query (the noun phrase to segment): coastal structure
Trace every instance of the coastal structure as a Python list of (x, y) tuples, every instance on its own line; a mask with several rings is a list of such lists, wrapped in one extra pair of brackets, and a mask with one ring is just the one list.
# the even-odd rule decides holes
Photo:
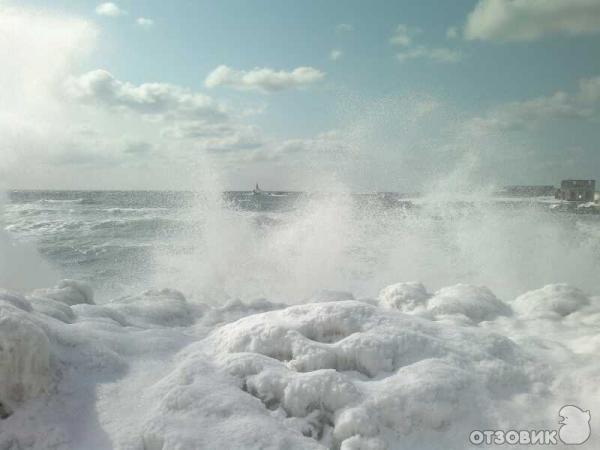
[(572, 202), (592, 202), (595, 198), (595, 180), (562, 180), (560, 189), (556, 190), (556, 198), (560, 200)]

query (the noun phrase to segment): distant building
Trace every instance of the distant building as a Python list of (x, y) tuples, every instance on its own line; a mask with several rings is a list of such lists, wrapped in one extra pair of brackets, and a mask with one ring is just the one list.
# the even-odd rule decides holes
[(594, 196), (594, 199), (595, 203), (600, 204), (600, 192), (596, 192)]
[(560, 189), (557, 190), (556, 194), (556, 198), (564, 201), (581, 202), (590, 202), (594, 201), (595, 195), (595, 180), (562, 180)]

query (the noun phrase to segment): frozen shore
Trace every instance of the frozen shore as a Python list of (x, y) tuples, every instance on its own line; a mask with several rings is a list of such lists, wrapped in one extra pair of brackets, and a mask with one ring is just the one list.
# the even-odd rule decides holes
[[(467, 448), (470, 430), (511, 429), (558, 429), (558, 410), (564, 405), (576, 405), (591, 412), (593, 431), (600, 416), (600, 299), (566, 285), (549, 285), (504, 302), (483, 286), (455, 285), (431, 293), (420, 283), (400, 283), (384, 288), (376, 299), (355, 299), (347, 292), (323, 292), (311, 303), (289, 306), (262, 300), (250, 303), (232, 302), (219, 308), (189, 302), (175, 290), (149, 291), (100, 305), (94, 304), (93, 292), (84, 284), (64, 279), (55, 288), (38, 290), (23, 295), (0, 290), (0, 441), (0, 449), (198, 449), (286, 448), (397, 449)], [(598, 448), (600, 439), (593, 434), (581, 448)]]

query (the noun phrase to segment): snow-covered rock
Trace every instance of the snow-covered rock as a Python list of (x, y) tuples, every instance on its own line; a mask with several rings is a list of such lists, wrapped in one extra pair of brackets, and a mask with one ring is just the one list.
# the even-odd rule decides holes
[(164, 289), (159, 291), (151, 290), (144, 292), (140, 295), (122, 298), (104, 305), (127, 319), (130, 324), (144, 327), (159, 326), (171, 327), (182, 326), (189, 326), (193, 324), (195, 319), (191, 307), (182, 293), (178, 291), (169, 289)]
[(405, 282), (388, 286), (381, 291), (378, 298), (379, 305), (385, 308), (395, 309), (410, 314), (414, 314), (439, 320), (449, 319), (456, 324), (477, 324), (483, 321), (493, 320), (499, 316), (507, 316), (512, 314), (511, 307), (498, 299), (488, 288), (464, 284), (459, 284), (443, 288), (430, 295), (421, 283), (411, 282)]
[[(336, 302), (300, 305), (247, 317), (219, 328), (205, 339), (187, 348), (181, 355), (182, 364), (154, 388), (157, 402), (162, 404), (148, 425), (145, 438), (169, 448), (194, 448), (191, 444), (181, 444), (172, 432), (164, 436), (158, 432), (169, 427), (186, 430), (188, 417), (194, 417), (201, 428), (212, 427), (215, 414), (224, 422), (238, 419), (236, 413), (213, 401), (208, 404), (200, 399), (206, 398), (207, 384), (218, 381), (222, 398), (248, 405), (244, 417), (264, 421), (267, 413), (270, 430), (274, 420), (298, 433), (292, 436), (306, 436), (329, 448), (412, 448), (423, 433), (436, 437), (470, 423), (474, 426), (493, 421), (495, 400), (500, 406), (506, 397), (529, 391), (537, 381), (537, 364), (506, 337), (472, 328), (459, 328), (383, 309), (357, 301)], [(226, 443), (218, 442), (226, 448), (244, 447), (244, 438), (254, 442), (257, 437), (235, 435)], [(262, 410), (248, 400), (248, 394), (262, 402)], [(181, 419), (172, 413), (172, 408), (186, 411)], [(407, 442), (401, 447), (393, 447), (399, 442)]]
[(49, 341), (43, 330), (27, 317), (25, 313), (14, 308), (0, 307), (0, 407), (5, 413), (11, 413), (19, 405), (26, 401), (46, 392), (49, 384), (50, 371), (49, 367), (50, 349)]
[(422, 311), (426, 306), (427, 301), (430, 297), (423, 284), (415, 282), (404, 282), (395, 284), (388, 286), (381, 291), (378, 298), (379, 303), (382, 307), (398, 309), (403, 312), (411, 312)]
[(435, 316), (448, 315), (462, 315), (467, 317), (474, 322), (478, 323), (482, 321), (493, 320), (499, 316), (506, 316), (511, 314), (511, 308), (496, 297), (488, 288), (463, 284), (443, 288), (437, 291), (434, 295), (428, 302), (428, 311)]
[(590, 298), (578, 289), (568, 285), (562, 284), (551, 284), (540, 289), (528, 292), (518, 297), (513, 304), (513, 308), (517, 311), (524, 317), (536, 317), (561, 318), (580, 310), (590, 304)]
[(0, 306), (5, 305), (9, 305), (15, 307), (24, 311), (29, 312), (33, 309), (30, 302), (23, 295), (6, 291), (7, 290), (0, 289)]
[[(79, 301), (92, 295), (76, 294), (76, 286), (69, 283), (53, 289), (23, 295), (0, 291), (0, 416), (11, 415), (0, 420), (0, 449), (22, 448), (163, 450), (208, 448), (231, 449), (363, 449), (418, 450), (467, 448), (470, 429), (555, 429), (558, 407), (571, 403), (593, 412), (600, 409), (600, 364), (595, 357), (600, 348), (600, 297), (588, 296), (569, 286), (555, 285), (528, 293), (506, 304), (485, 288), (461, 284), (440, 289), (433, 296), (419, 283), (399, 283), (383, 289), (375, 301), (345, 300), (346, 294), (290, 307), (263, 299), (247, 303), (236, 301), (213, 307), (188, 301), (179, 291), (150, 291), (98, 305)], [(599, 441), (592, 436), (589, 448), (597, 448)]]
[(89, 304), (93, 304), (93, 291), (89, 285), (79, 281), (65, 279), (60, 281), (54, 288), (44, 289), (39, 289), (33, 292), (33, 296), (52, 299), (70, 306), (84, 303)]

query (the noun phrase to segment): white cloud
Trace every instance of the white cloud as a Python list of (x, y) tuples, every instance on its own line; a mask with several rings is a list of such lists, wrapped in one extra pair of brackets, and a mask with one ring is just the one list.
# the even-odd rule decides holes
[(67, 95), (71, 98), (80, 102), (98, 104), (117, 109), (133, 111), (156, 118), (177, 118), (215, 120), (223, 119), (226, 115), (225, 108), (209, 97), (199, 93), (195, 93), (185, 88), (165, 83), (145, 83), (136, 85), (118, 80), (105, 70), (95, 70), (77, 77), (70, 77), (65, 84)]
[(123, 10), (113, 2), (106, 2), (98, 5), (95, 10), (96, 14), (103, 16), (112, 17), (116, 17), (127, 14), (125, 13), (127, 12)]
[(456, 63), (462, 59), (462, 53), (458, 50), (442, 47), (438, 47), (434, 48), (423, 45), (415, 45), (414, 42), (416, 36), (423, 31), (418, 28), (408, 26), (404, 24), (399, 24), (394, 31), (390, 39), (390, 44), (402, 48), (396, 55), (397, 59), (401, 62), (405, 62), (409, 60), (418, 59), (426, 59), (434, 62), (443, 63)]
[(344, 23), (343, 23), (336, 25), (336, 32), (341, 34), (342, 33), (350, 33), (350, 32), (354, 31), (354, 27), (352, 25)]
[(227, 86), (242, 90), (253, 90), (265, 93), (274, 92), (304, 86), (319, 81), (324, 78), (325, 74), (317, 69), (310, 67), (299, 67), (291, 71), (278, 71), (268, 68), (256, 68), (249, 71), (236, 70), (224, 65), (221, 65), (208, 75), (205, 81), (205, 85), (209, 88), (213, 88), (219, 86)]
[(330, 53), (329, 56), (330, 60), (335, 61), (339, 60), (343, 55), (343, 53), (341, 50), (337, 49), (333, 49)]
[(431, 48), (423, 46), (416, 46), (418, 47), (411, 48), (405, 51), (398, 52), (396, 55), (399, 61), (404, 62), (413, 59), (427, 59), (434, 62), (445, 63), (454, 63), (459, 62), (462, 58), (462, 54), (460, 51), (447, 48)]
[[(136, 85), (118, 80), (108, 72), (103, 70), (95, 70), (77, 77), (70, 77), (66, 83), (66, 93), (70, 99), (94, 109), (102, 109), (109, 113), (116, 111), (127, 112), (135, 122), (135, 117), (149, 120), (153, 128), (144, 133), (144, 138), (162, 142), (160, 147), (167, 148), (176, 141), (183, 142), (196, 151), (200, 150), (223, 153), (245, 152), (257, 149), (263, 145), (265, 141), (263, 134), (259, 128), (241, 123), (234, 117), (219, 103), (207, 96), (176, 85), (164, 83), (144, 83)], [(144, 149), (138, 146), (133, 149), (139, 155), (149, 154)], [(124, 152), (130, 155), (135, 152), (129, 146)]]
[(473, 10), (468, 16), (464, 32), (465, 38), (472, 40), (525, 41), (535, 40), (547, 35), (560, 34), (573, 36), (591, 34), (600, 32), (600, 1), (596, 0), (480, 0)]
[(495, 107), (482, 116), (473, 118), (468, 124), (473, 130), (477, 130), (481, 133), (487, 133), (491, 131), (510, 131), (528, 129), (545, 125), (552, 121), (561, 120), (588, 120), (596, 118), (600, 115), (600, 77), (580, 80), (578, 91), (572, 94), (560, 91), (548, 96), (544, 96), (527, 100), (511, 102)]
[(390, 40), (391, 44), (403, 47), (407, 47), (411, 45), (415, 36), (422, 31), (418, 28), (414, 27), (410, 27), (403, 24), (399, 24), (396, 28)]
[(137, 25), (138, 25), (144, 28), (149, 28), (153, 26), (154, 24), (154, 20), (147, 18), (143, 17), (139, 17), (136, 21)]

